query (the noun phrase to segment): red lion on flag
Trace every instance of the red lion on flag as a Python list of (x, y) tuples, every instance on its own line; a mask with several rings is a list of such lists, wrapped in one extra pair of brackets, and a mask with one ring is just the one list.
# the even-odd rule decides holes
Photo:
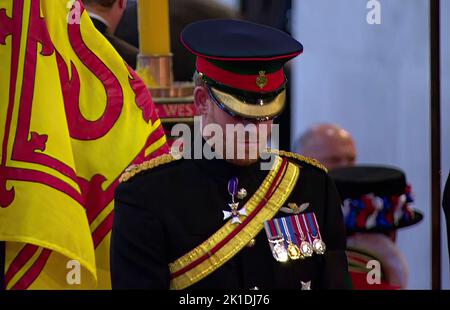
[(1, 148), (0, 177), (0, 241), (5, 241), (5, 285), (7, 289), (33, 289), (110, 288), (109, 265), (109, 241), (113, 218), (113, 204), (114, 192), (123, 169), (168, 151), (165, 136), (150, 94), (139, 77), (121, 58), (109, 43), (95, 28), (79, 0), (66, 1), (38, 0), (7, 0), (0, 3), (0, 125)]

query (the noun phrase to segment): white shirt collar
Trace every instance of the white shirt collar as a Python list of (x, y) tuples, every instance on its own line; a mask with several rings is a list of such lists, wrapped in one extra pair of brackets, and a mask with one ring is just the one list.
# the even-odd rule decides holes
[(88, 12), (88, 15), (92, 18), (94, 18), (100, 21), (105, 24), (108, 28), (110, 27), (109, 23), (102, 17), (100, 15), (90, 12)]

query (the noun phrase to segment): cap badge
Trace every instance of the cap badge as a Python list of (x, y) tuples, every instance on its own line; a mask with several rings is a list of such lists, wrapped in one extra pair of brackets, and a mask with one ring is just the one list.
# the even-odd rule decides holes
[(259, 75), (256, 79), (256, 85), (261, 89), (262, 89), (267, 85), (268, 81), (268, 79), (266, 75), (265, 71), (259, 71)]

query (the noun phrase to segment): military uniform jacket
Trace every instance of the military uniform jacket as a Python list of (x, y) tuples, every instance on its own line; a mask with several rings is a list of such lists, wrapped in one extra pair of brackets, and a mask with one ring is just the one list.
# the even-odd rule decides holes
[[(223, 210), (229, 210), (230, 195), (227, 189), (227, 184), (230, 178), (237, 177), (239, 181), (239, 188), (245, 188), (248, 194), (244, 199), (239, 201), (241, 207), (257, 190), (269, 172), (260, 170), (260, 163), (242, 167), (233, 165), (223, 160), (195, 160), (179, 159), (139, 173), (117, 187), (115, 198), (115, 214), (111, 244), (111, 272), (113, 289), (168, 289), (172, 286), (169, 265), (196, 247), (211, 236), (225, 224)], [(256, 287), (260, 289), (301, 289), (307, 282), (311, 289), (340, 289), (349, 288), (350, 284), (347, 267), (345, 234), (339, 198), (334, 184), (318, 163), (290, 154), (287, 159), (299, 167), (299, 174), (296, 184), (285, 203), (295, 203), (299, 205), (309, 202), (309, 207), (303, 212), (314, 212), (327, 248), (325, 255), (314, 255), (309, 258), (281, 263), (274, 260), (264, 229), (255, 236), (253, 246), (246, 246), (219, 268), (200, 280), (190, 285), (188, 289), (251, 289)], [(274, 217), (284, 217), (290, 215), (279, 211)]]

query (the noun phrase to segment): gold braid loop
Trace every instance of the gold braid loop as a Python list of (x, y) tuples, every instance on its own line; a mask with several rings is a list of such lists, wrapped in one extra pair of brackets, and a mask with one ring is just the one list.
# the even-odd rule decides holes
[(328, 171), (326, 167), (317, 160), (313, 158), (307, 157), (296, 153), (279, 150), (268, 148), (268, 152), (271, 153), (279, 155), (285, 157), (296, 159), (311, 165), (320, 169), (328, 173)]
[(126, 169), (119, 179), (119, 182), (125, 182), (129, 180), (135, 176), (136, 175), (144, 171), (152, 169), (161, 165), (163, 165), (177, 160), (181, 158), (182, 157), (171, 155), (173, 154), (164, 154), (157, 157), (144, 162), (138, 165), (132, 165)]

